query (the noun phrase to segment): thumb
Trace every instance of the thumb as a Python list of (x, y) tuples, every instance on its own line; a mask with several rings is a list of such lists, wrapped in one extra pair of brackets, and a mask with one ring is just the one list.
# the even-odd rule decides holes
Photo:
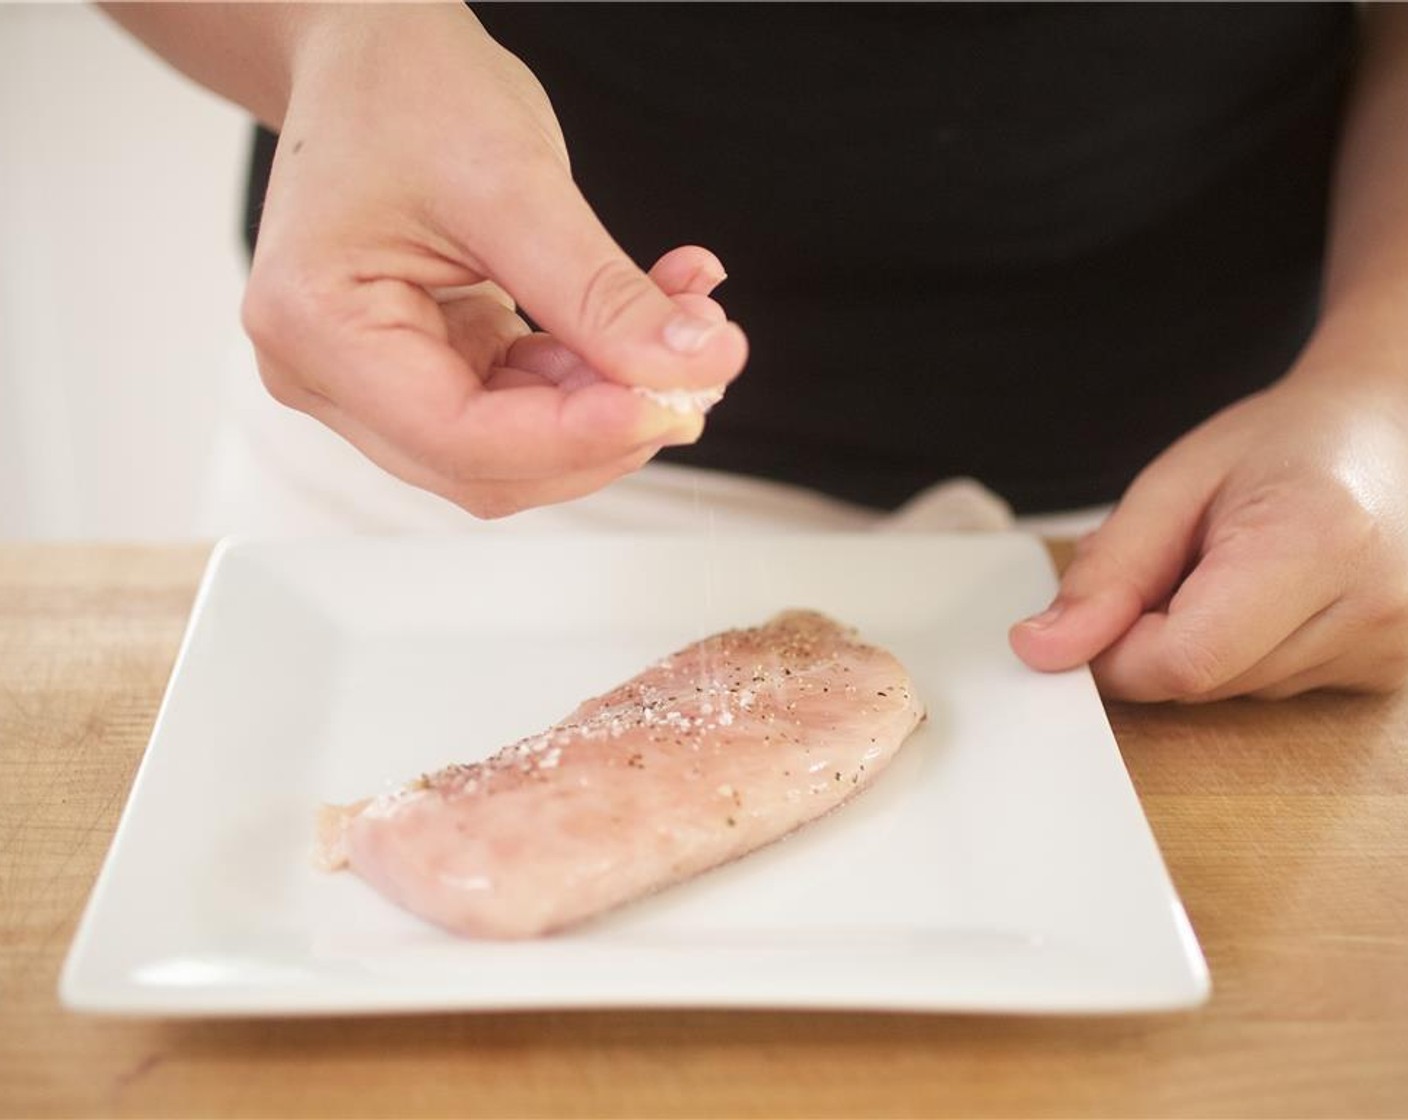
[(722, 386), (740, 373), (747, 355), (746, 337), (736, 324), (692, 314), (669, 297), (654, 280), (633, 263), (609, 235), (566, 172), (556, 166), (540, 169), (505, 200), (474, 238), (475, 252), (492, 278), (509, 291), (538, 324), (605, 377), (618, 382), (652, 388), (701, 388)]
[(1135, 483), (1109, 518), (1078, 545), (1076, 556), (1065, 572), (1056, 598), (1044, 611), (1013, 626), (1008, 637), (1014, 651), (1028, 666), (1045, 671), (1065, 670), (1088, 662), (1122, 636), (1140, 616), (1167, 600), (1186, 569), (1194, 549), (1203, 501), (1190, 501), (1187, 493), (1160, 492), (1158, 487)]

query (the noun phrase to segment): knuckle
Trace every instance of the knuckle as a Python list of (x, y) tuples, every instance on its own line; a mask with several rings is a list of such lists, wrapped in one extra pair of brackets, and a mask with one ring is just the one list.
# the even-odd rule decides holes
[(609, 334), (637, 306), (650, 295), (651, 284), (636, 267), (624, 258), (613, 258), (596, 267), (589, 277), (583, 290), (578, 316), (579, 325), (588, 334)]
[(528, 508), (528, 503), (501, 487), (482, 486), (478, 487), (458, 487), (452, 495), (452, 499), (475, 518), (482, 520), (500, 520)]
[(258, 351), (279, 354), (293, 347), (310, 326), (327, 317), (331, 303), (326, 280), (299, 267), (284, 264), (276, 260), (254, 268), (241, 305), (241, 324)]
[(242, 329), (260, 352), (276, 349), (284, 328), (281, 306), (265, 285), (256, 285), (252, 278), (241, 303), (240, 314)]
[(1369, 598), (1364, 607), (1365, 622), (1371, 629), (1400, 635), (1400, 643), (1408, 638), (1408, 597), (1392, 591), (1382, 591)]
[(303, 409), (307, 402), (307, 392), (295, 381), (280, 370), (262, 362), (259, 365), (260, 378), (266, 390), (273, 399), (280, 404), (293, 409)]
[(1399, 650), (1389, 653), (1380, 659), (1366, 681), (1369, 691), (1388, 692), (1396, 691), (1408, 682), (1408, 651)]
[(1408, 682), (1408, 627), (1399, 627), (1389, 631), (1379, 631), (1372, 642), (1365, 645), (1357, 660), (1363, 668), (1362, 681), (1365, 687), (1372, 691), (1393, 691)]
[(1365, 498), (1345, 486), (1339, 491), (1338, 520), (1343, 524), (1334, 526), (1336, 531), (1347, 533), (1354, 542), (1367, 545), (1380, 543), (1386, 530), (1385, 522), (1371, 502), (1366, 502)]
[(1214, 646), (1202, 638), (1185, 636), (1171, 644), (1155, 667), (1156, 683), (1176, 699), (1194, 697), (1210, 692), (1228, 680), (1224, 658)]
[(1378, 563), (1376, 576), (1362, 581), (1367, 589), (1363, 595), (1363, 615), (1368, 624), (1374, 628), (1398, 635), (1400, 645), (1408, 644), (1408, 571), (1395, 554), (1395, 561), (1390, 564)]

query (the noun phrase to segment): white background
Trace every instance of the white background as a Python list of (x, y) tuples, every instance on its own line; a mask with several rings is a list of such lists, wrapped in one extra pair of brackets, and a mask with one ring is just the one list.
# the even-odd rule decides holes
[(169, 538), (191, 536), (216, 410), (220, 366), (239, 344), (238, 308), (245, 267), (239, 232), (250, 128), (247, 116), (178, 75), (86, 4), (0, 4), (0, 538)]

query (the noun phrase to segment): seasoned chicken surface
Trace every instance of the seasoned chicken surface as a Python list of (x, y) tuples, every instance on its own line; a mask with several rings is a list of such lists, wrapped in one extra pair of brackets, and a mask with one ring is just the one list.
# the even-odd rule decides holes
[(348, 866), (393, 902), (458, 934), (489, 938), (523, 938), (548, 933), (738, 858), (836, 807), (876, 777), (924, 715), (908, 673), (893, 656), (818, 612), (788, 611), (757, 627), (723, 632), (686, 647), (603, 696), (587, 700), (559, 724), (503, 749), (484, 762), (448, 767), (378, 799), (322, 810), (320, 843), (325, 867)]

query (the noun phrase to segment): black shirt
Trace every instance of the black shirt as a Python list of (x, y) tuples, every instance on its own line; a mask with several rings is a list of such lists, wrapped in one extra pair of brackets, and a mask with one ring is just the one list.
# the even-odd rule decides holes
[[(946, 475), (974, 475), (1026, 512), (1112, 501), (1155, 453), (1212, 412), (1281, 375), (1305, 340), (1316, 315), (1330, 168), (1355, 37), (1350, 5), (1290, 4), (1091, 5), (487, 4), (474, 9), (489, 31), (542, 80), (562, 124), (579, 184), (614, 236), (644, 266), (673, 245), (695, 242), (717, 251), (731, 274), (718, 296), (751, 337), (750, 366), (713, 413), (701, 443), (663, 455), (676, 461), (798, 483), (877, 508), (890, 508)], [(264, 193), (272, 138), (255, 151), (250, 216)]]

